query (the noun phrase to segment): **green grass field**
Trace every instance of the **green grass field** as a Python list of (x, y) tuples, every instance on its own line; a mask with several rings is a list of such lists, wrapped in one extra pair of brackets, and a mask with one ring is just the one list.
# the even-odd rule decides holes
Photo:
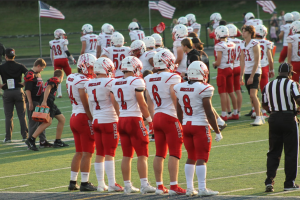
[[(215, 190), (220, 191), (220, 195), (240, 195), (244, 196), (248, 195), (269, 196), (299, 196), (300, 192), (295, 191), (291, 192), (283, 192), (284, 173), (283, 168), (284, 161), (281, 162), (276, 179), (275, 188), (276, 193), (268, 194), (264, 193), (264, 183), (266, 168), (266, 154), (268, 150), (268, 123), (258, 127), (253, 127), (249, 124), (254, 120), (244, 116), (251, 108), (248, 95), (245, 91), (243, 94), (243, 106), (241, 111), (242, 117), (237, 121), (229, 121), (228, 126), (222, 133), (224, 137), (222, 141), (218, 143), (213, 140), (210, 158), (208, 163), (207, 180), (207, 187)], [(15, 142), (8, 144), (0, 143), (0, 192), (67, 192), (67, 187), (70, 177), (70, 165), (75, 151), (74, 142), (69, 125), (69, 121), (71, 113), (71, 105), (64, 86), (63, 89), (63, 98), (55, 100), (58, 106), (67, 119), (63, 134), (63, 138), (71, 147), (55, 149), (54, 148), (42, 149), (38, 152), (29, 151), (24, 143), (20, 142), (21, 136), (19, 132), (19, 123), (16, 114), (14, 120), (15, 125), (12, 138)], [(155, 180), (152, 165), (155, 153), (155, 145), (153, 141), (149, 145), (149, 181), (155, 186)], [(180, 170), (178, 181), (183, 188), (186, 188), (184, 169), (184, 165), (187, 158), (187, 153), (183, 145), (182, 159), (180, 161)], [(122, 157), (122, 151), (119, 145), (115, 158), (116, 166), (116, 178), (117, 182), (123, 185), (121, 170), (120, 166)], [(132, 181), (135, 187), (140, 187), (140, 182), (136, 168), (136, 156), (132, 164)], [(56, 119), (53, 123), (45, 132), (49, 141), (55, 139)], [(0, 115), (0, 138), (5, 138), (5, 128), (3, 108), (1, 108)], [(43, 80), (46, 80), (51, 77), (53, 71), (53, 67), (48, 67), (42, 73)], [(216, 90), (213, 100), (213, 104), (217, 111), (220, 112), (220, 100)], [(164, 181), (165, 185), (169, 185), (169, 178), (167, 168), (167, 162), (165, 162), (164, 175)], [(93, 166), (91, 167), (90, 181), (97, 186), (97, 182)], [(211, 75), (216, 76), (216, 70), (212, 70)], [(279, 53), (277, 53), (274, 60), (278, 60)], [(195, 187), (197, 187), (197, 179), (195, 174)], [(212, 80), (212, 85), (216, 86), (215, 80)], [(216, 135), (212, 133), (213, 139)]]

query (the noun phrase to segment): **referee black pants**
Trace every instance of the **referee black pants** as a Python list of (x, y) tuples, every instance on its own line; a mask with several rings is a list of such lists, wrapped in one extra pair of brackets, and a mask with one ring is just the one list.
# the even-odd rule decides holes
[(298, 126), (295, 115), (291, 113), (282, 113), (279, 112), (271, 114), (268, 121), (269, 125), (269, 151), (267, 154), (267, 178), (264, 184), (273, 184), (280, 161), (281, 155), (284, 147), (285, 159), (285, 163), (284, 168), (286, 177), (284, 187), (285, 188), (293, 187), (297, 174), (299, 137), (298, 136)]

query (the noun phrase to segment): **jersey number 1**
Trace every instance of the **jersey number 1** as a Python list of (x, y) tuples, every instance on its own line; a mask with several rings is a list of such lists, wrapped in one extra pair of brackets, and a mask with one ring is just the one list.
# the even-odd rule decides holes
[(94, 100), (96, 104), (96, 108), (94, 109), (99, 110), (100, 110), (99, 102), (97, 100), (96, 93), (96, 89), (92, 90), (92, 92), (94, 96)]

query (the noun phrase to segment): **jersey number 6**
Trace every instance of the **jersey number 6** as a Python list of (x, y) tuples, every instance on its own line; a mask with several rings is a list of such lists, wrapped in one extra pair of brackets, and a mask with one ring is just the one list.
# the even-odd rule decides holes
[(161, 99), (158, 93), (158, 87), (155, 85), (152, 86), (152, 91), (153, 97), (156, 103), (157, 107), (161, 106)]

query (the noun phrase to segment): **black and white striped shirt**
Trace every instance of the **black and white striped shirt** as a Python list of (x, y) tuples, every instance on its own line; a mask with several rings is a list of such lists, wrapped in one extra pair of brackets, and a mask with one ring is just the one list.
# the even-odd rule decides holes
[(269, 108), (270, 111), (292, 111), (296, 112), (297, 107), (296, 102), (295, 100), (300, 97), (299, 88), (298, 84), (292, 80), (287, 78), (286, 76), (278, 76), (276, 79), (268, 83), (263, 90), (262, 103), (266, 105), (267, 104)]

